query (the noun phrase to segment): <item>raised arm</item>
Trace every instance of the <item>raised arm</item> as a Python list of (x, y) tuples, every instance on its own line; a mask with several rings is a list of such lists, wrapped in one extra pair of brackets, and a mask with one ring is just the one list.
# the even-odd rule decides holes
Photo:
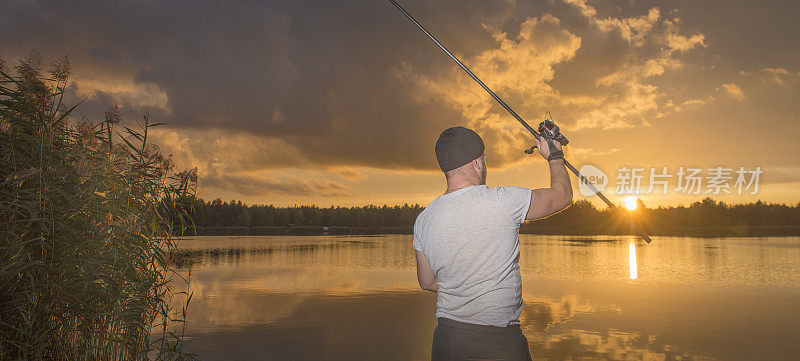
[[(556, 213), (564, 209), (572, 203), (572, 189), (569, 176), (565, 166), (565, 162), (563, 158), (555, 159), (549, 161), (550, 179), (550, 188), (545, 188), (533, 189), (531, 195), (531, 203), (527, 214), (526, 219), (530, 220), (544, 218)], [(546, 160), (550, 154), (550, 148), (546, 142), (535, 138), (535, 142), (541, 154)], [(552, 142), (558, 150), (561, 150), (561, 145), (556, 141)]]
[(424, 253), (417, 250), (415, 250), (416, 257), (417, 271), (418, 281), (421, 288), (428, 291), (434, 292), (438, 292), (438, 280), (434, 274)]

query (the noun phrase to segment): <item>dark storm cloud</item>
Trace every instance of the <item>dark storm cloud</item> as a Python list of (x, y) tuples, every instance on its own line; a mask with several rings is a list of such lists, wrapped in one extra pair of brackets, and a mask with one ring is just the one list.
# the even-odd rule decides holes
[[(312, 168), (362, 166), (392, 169), (437, 169), (432, 149), (439, 132), (447, 126), (471, 123), (485, 136), (493, 165), (502, 165), (519, 158), (526, 141), (517, 125), (386, 1), (113, 1), (17, 1), (4, 4), (0, 24), (0, 48), (5, 58), (16, 59), (31, 48), (42, 49), (46, 58), (69, 52), (76, 70), (75, 98), (88, 98), (78, 111), (99, 117), (104, 107), (117, 100), (130, 118), (149, 113), (154, 120), (170, 122), (173, 138), (162, 139), (185, 147), (163, 145), (209, 163), (209, 173), (221, 174), (290, 166)], [(679, 30), (671, 9), (654, 2), (638, 2), (620, 6), (613, 2), (555, 1), (407, 1), (402, 2), (436, 35), (477, 69), (531, 122), (551, 107), (565, 124), (576, 128), (640, 126), (663, 110), (659, 103), (668, 103), (653, 76), (683, 67), (681, 45), (693, 49), (707, 46), (700, 35), (703, 22), (721, 23), (705, 5), (680, 4), (693, 11), (688, 31)], [(251, 136), (236, 144), (219, 139), (244, 133)], [(545, 60), (524, 67), (512, 62), (525, 58)], [(598, 80), (606, 78), (607, 85), (598, 86)], [(693, 99), (675, 99), (677, 105)], [(721, 79), (712, 88), (727, 82)]]
[[(76, 67), (76, 79), (88, 100), (79, 111), (98, 116), (113, 97), (113, 79), (154, 86), (165, 93), (167, 101), (162, 107), (133, 104), (125, 99), (138, 89), (115, 93), (126, 114), (148, 113), (175, 126), (248, 132), (267, 138), (278, 138), (311, 162), (326, 165), (364, 165), (388, 168), (425, 168), (434, 165), (431, 148), (436, 135), (445, 127), (463, 122), (462, 117), (448, 105), (434, 99), (417, 104), (410, 102), (413, 87), (391, 75), (391, 68), (404, 60), (426, 65), (428, 71), (451, 65), (402, 20), (386, 1), (302, 2), (207, 1), (155, 2), (128, 1), (116, 2), (86, 1), (82, 2), (16, 2), (4, 7), (13, 15), (2, 19), (2, 33), (16, 35), (0, 40), (5, 57), (14, 58), (33, 47), (44, 50), (47, 57), (69, 52)], [(489, 40), (488, 33), (478, 28), (459, 32), (467, 36), (457, 43), (464, 52)], [(491, 11), (478, 3), (448, 12), (460, 21), (481, 19), (480, 12)], [(444, 11), (449, 4), (417, 4), (421, 14)], [(435, 26), (444, 33), (454, 35), (446, 22)], [(87, 86), (80, 76), (100, 78)]]

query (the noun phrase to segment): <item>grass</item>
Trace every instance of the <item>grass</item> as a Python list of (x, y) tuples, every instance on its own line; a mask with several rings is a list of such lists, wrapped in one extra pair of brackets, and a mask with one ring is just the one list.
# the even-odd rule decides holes
[[(48, 73), (44, 75), (39, 54), (33, 51), (11, 67), (0, 59), (0, 230), (0, 359), (64, 359), (77, 360), (180, 359), (192, 357), (183, 352), (181, 340), (191, 293), (174, 291), (172, 279), (180, 276), (171, 268), (169, 260), (176, 249), (174, 220), (191, 224), (179, 200), (195, 193), (197, 170), (176, 172), (170, 157), (163, 156), (156, 145), (148, 143), (147, 131), (153, 126), (146, 117), (133, 129), (122, 126), (117, 106), (109, 108), (103, 121), (77, 120), (69, 116), (76, 105), (68, 109), (63, 103), (63, 95), (70, 76), (70, 58), (64, 57), (52, 63)], [(183, 307), (171, 307), (177, 299)]]

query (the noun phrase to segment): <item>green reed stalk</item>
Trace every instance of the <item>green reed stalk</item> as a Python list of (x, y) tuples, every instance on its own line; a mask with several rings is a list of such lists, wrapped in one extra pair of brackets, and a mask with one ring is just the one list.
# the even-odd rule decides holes
[[(147, 142), (146, 130), (154, 125), (146, 119), (137, 130), (121, 126), (118, 106), (110, 107), (104, 122), (96, 124), (84, 119), (72, 120), (62, 102), (70, 71), (69, 59), (65, 57), (53, 63), (48, 75), (42, 74), (40, 56), (32, 52), (11, 69), (0, 59), (0, 359), (64, 359), (77, 360), (180, 359), (192, 357), (183, 352), (181, 340), (191, 293), (176, 291), (170, 282), (177, 275), (168, 261), (176, 249), (176, 228), (182, 229), (190, 222), (180, 200), (195, 193), (197, 169), (175, 173), (171, 158), (161, 155), (158, 147)], [(173, 308), (173, 300), (185, 299), (180, 308)]]

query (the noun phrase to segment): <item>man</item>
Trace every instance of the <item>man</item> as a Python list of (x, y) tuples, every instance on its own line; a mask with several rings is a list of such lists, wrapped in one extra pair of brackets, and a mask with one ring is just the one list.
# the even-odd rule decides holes
[(485, 146), (480, 136), (472, 130), (462, 127), (453, 127), (443, 131), (437, 140), (435, 151), (439, 165), (446, 178), (447, 190), (428, 205), (415, 222), (413, 242), (416, 255), (418, 280), (422, 289), (437, 293), (437, 326), (434, 332), (431, 360), (531, 360), (527, 340), (520, 330), (519, 319), (522, 309), (522, 291), (519, 267), (519, 245), (518, 226), (526, 220), (547, 217), (567, 207), (572, 201), (572, 191), (560, 143), (543, 139), (534, 139), (542, 156), (548, 160), (551, 178), (549, 188), (531, 189), (516, 187), (486, 187)]

